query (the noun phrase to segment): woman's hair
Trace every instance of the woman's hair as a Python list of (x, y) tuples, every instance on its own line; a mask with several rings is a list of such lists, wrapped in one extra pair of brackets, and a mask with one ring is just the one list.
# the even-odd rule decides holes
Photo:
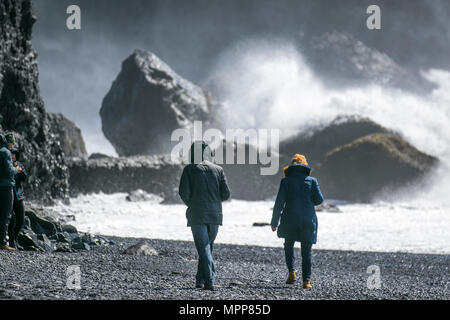
[(305, 156), (300, 154), (295, 154), (292, 159), (292, 164), (299, 164), (308, 165), (308, 163)]

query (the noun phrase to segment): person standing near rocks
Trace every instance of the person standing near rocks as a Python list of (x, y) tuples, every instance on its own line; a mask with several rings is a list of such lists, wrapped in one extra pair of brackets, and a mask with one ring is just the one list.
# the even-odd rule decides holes
[(9, 222), (13, 207), (14, 198), (13, 191), (15, 184), (14, 176), (22, 171), (21, 167), (14, 168), (11, 154), (9, 147), (13, 147), (15, 140), (13, 134), (9, 133), (5, 136), (0, 133), (0, 250), (14, 251), (15, 249), (7, 245), (6, 240), (6, 236)]
[(281, 181), (279, 190), (275, 202), (271, 223), (272, 231), (277, 231), (278, 238), (285, 238), (284, 246), (286, 263), (289, 273), (286, 283), (293, 284), (297, 280), (294, 265), (295, 258), (294, 253), (294, 245), (296, 241), (301, 242), (302, 268), (303, 288), (308, 289), (313, 288), (310, 282), (311, 274), (312, 245), (316, 243), (317, 239), (318, 220), (316, 215), (315, 206), (321, 204), (324, 199), (318, 184), (316, 178), (310, 176), (311, 168), (309, 167), (305, 156), (297, 154), (292, 158), (292, 163), (285, 171), (285, 176)]
[(217, 235), (219, 227), (222, 223), (222, 201), (228, 200), (230, 196), (230, 192), (224, 172), (222, 168), (212, 162), (212, 153), (208, 144), (203, 141), (198, 141), (191, 144), (190, 155), (190, 159), (191, 163), (184, 168), (180, 181), (179, 188), (179, 194), (184, 203), (188, 206), (186, 213), (187, 225), (191, 227), (195, 245), (199, 256), (196, 278), (196, 288), (202, 288), (208, 290), (215, 290), (215, 284), (216, 274), (212, 254), (214, 241)]
[(26, 180), (27, 176), (26, 171), (22, 164), (19, 161), (20, 157), (20, 153), (18, 149), (14, 148), (11, 150), (13, 164), (15, 168), (21, 168), (21, 171), (15, 175), (15, 185), (13, 188), (14, 193), (13, 212), (8, 228), (9, 242), (10, 247), (18, 249), (19, 247), (17, 240), (18, 235), (22, 228), (24, 223), (25, 214), (24, 201), (24, 191), (22, 183)]

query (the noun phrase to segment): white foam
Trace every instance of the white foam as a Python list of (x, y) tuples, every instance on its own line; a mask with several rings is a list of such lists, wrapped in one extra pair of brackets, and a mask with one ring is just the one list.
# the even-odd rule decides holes
[(440, 158), (446, 165), (433, 179), (435, 187), (427, 192), (411, 194), (412, 199), (419, 197), (434, 202), (448, 202), (447, 197), (441, 196), (450, 193), (450, 72), (441, 70), (429, 70), (423, 73), (426, 78), (437, 85), (437, 89), (427, 95), (419, 96), (402, 90), (372, 85), (362, 84), (358, 87), (339, 89), (327, 87), (314, 73), (296, 47), (290, 43), (281, 41), (253, 40), (239, 43), (221, 56), (211, 76), (224, 99), (226, 112), (222, 112), (227, 127), (240, 128), (276, 128), (291, 132), (299, 129), (307, 131), (319, 124), (327, 123), (339, 115), (358, 115), (369, 118), (382, 125), (399, 133), (409, 142), (420, 150)]
[[(352, 204), (340, 206), (342, 213), (318, 212), (319, 223), (318, 242), (315, 248), (324, 249), (351, 250), (450, 254), (450, 211), (448, 207), (436, 206), (413, 206), (407, 203), (392, 204), (388, 203), (378, 203), (373, 205), (361, 204)], [(111, 195), (97, 194), (80, 196), (71, 200), (71, 205), (59, 204), (51, 209), (67, 215), (76, 215), (74, 225), (80, 230), (100, 234), (127, 237), (140, 237), (173, 240), (192, 240), (190, 229), (186, 227), (185, 205), (161, 205), (155, 201), (139, 202), (127, 202), (125, 192)], [(281, 247), (283, 243), (268, 227), (252, 227), (253, 222), (270, 222), (273, 201), (247, 201), (234, 200), (224, 203), (224, 224), (221, 228), (216, 243)]]

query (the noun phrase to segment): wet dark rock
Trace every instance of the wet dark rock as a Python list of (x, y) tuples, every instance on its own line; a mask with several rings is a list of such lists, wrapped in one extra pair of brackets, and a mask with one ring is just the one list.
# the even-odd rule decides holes
[(30, 221), (30, 226), (33, 231), (38, 234), (44, 234), (48, 236), (52, 236), (54, 235), (59, 231), (61, 231), (61, 228), (59, 224), (55, 222), (47, 220), (43, 218), (38, 216), (34, 211), (30, 209), (26, 209), (25, 214), (28, 218)]
[(270, 225), (270, 223), (262, 222), (254, 222), (252, 226), (257, 227), (271, 226)]
[(75, 229), (77, 228), (71, 225), (62, 225), (62, 230), (70, 234), (71, 233), (76, 233), (74, 234), (78, 233), (77, 229)]
[(26, 250), (29, 251), (38, 251), (39, 249), (39, 243), (37, 235), (31, 230), (25, 230), (18, 234), (18, 244)]
[(201, 88), (176, 74), (168, 65), (151, 52), (137, 50), (122, 63), (122, 69), (104, 99), (100, 111), (102, 122), (102, 129), (106, 138), (112, 143), (119, 156), (162, 154), (169, 154), (172, 148), (170, 143), (173, 130), (180, 128), (190, 128), (195, 120), (207, 120), (209, 116), (209, 109), (207, 97)]
[(43, 202), (50, 202), (55, 198), (65, 198), (68, 194), (68, 176), (63, 149), (55, 134), (49, 121), (39, 92), (37, 55), (31, 44), (31, 37), (32, 27), (36, 19), (31, 9), (31, 1), (2, 0), (0, 4), (0, 58), (0, 131), (14, 131), (17, 143), (23, 155), (21, 161), (29, 173), (28, 182), (24, 185), (27, 198)]
[(90, 245), (88, 243), (82, 242), (77, 242), (73, 244), (72, 245), (72, 249), (77, 250), (84, 250), (89, 251), (90, 249)]
[(153, 256), (158, 255), (158, 251), (151, 247), (150, 244), (145, 241), (141, 241), (136, 244), (129, 247), (122, 252), (122, 254), (133, 255), (148, 255)]

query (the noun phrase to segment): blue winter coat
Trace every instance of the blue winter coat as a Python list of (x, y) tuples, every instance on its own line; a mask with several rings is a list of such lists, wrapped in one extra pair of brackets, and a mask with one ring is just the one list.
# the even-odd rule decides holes
[[(286, 172), (286, 176), (281, 181), (279, 191), (275, 202), (271, 224), (274, 227), (278, 227), (277, 237), (291, 239), (297, 241), (315, 243), (317, 242), (317, 238), (318, 222), (316, 214), (315, 207), (323, 202), (323, 197), (316, 179), (309, 176), (311, 170), (308, 166), (300, 164), (294, 164), (289, 167)], [(281, 217), (280, 225), (278, 226)]]
[(15, 187), (15, 181), (14, 177), (18, 172), (17, 168), (14, 168), (12, 160), (11, 152), (8, 148), (8, 144), (6, 139), (4, 135), (0, 134), (0, 187)]

